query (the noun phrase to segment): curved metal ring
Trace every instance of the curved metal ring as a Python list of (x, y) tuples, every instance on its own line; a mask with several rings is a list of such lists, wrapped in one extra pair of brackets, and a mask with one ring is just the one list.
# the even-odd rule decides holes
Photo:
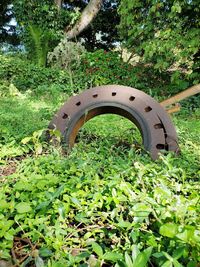
[(76, 96), (71, 97), (61, 108), (57, 113), (49, 125), (49, 129), (58, 129), (64, 138), (69, 148), (73, 147), (77, 133), (84, 123), (97, 115), (111, 113), (120, 115), (129, 119), (138, 127), (142, 135), (144, 148), (149, 151), (151, 156), (154, 160), (158, 158), (158, 153), (162, 150), (173, 151), (178, 154), (179, 148), (177, 138), (177, 134), (169, 116), (162, 106), (151, 97), (143, 92), (130, 87), (115, 85), (107, 85), (105, 86), (101, 86), (89, 89)]

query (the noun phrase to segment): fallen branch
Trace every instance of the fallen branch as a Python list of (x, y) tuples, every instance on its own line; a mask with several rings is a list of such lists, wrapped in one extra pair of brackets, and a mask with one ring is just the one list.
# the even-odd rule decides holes
[(196, 84), (198, 85), (195, 85), (187, 89), (182, 92), (175, 95), (159, 103), (164, 107), (167, 107), (168, 106), (176, 103), (191, 96), (195, 95), (199, 93), (200, 93), (200, 84)]

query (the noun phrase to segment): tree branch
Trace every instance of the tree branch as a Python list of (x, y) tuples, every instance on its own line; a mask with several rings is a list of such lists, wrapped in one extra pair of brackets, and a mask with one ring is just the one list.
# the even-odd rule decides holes
[(72, 39), (76, 37), (83, 31), (86, 29), (96, 16), (101, 8), (101, 7), (103, 0), (90, 0), (90, 1), (83, 11), (82, 12), (81, 16), (78, 22), (74, 25), (72, 29), (66, 31), (64, 39), (65, 38), (69, 39), (68, 40)]
[(57, 6), (58, 10), (60, 10), (62, 6), (62, 0), (54, 0), (55, 5)]

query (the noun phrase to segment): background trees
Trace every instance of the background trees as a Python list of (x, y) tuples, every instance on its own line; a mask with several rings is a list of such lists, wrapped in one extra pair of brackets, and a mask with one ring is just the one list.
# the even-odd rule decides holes
[(47, 53), (57, 45), (63, 34), (64, 26), (71, 21), (72, 17), (70, 12), (62, 9), (60, 10), (57, 6), (53, 0), (47, 1), (49, 0), (29, 0), (31, 1), (24, 0), (20, 1), (14, 0), (13, 2), (16, 19), (20, 29), (21, 38), (30, 58), (34, 61), (41, 66), (45, 66), (46, 64)]
[[(81, 37), (84, 41), (85, 46), (87, 50), (92, 51), (96, 49), (103, 49), (107, 50), (111, 49), (114, 45), (119, 39), (118, 33), (116, 25), (120, 24), (119, 23), (120, 18), (117, 12), (117, 9), (119, 5), (120, 0), (103, 0), (102, 3), (101, 9), (99, 10), (98, 14), (92, 22), (88, 26), (77, 38), (79, 41)], [(68, 9), (71, 9), (80, 8), (80, 11), (87, 6), (88, 1), (74, 1), (70, 3), (68, 2), (70, 1), (66, 1), (63, 3), (67, 2)]]
[(176, 1), (172, 0), (166, 1), (153, 0), (149, 1), (144, 1), (140, 0), (136, 1), (128, 0), (121, 0), (120, 8), (119, 11), (121, 19), (120, 24), (120, 32), (122, 40), (126, 47), (131, 50), (140, 55), (143, 62), (152, 63), (155, 69), (158, 69), (160, 72), (165, 70), (180, 70), (174, 72), (171, 79), (177, 79), (183, 73), (188, 74), (189, 78), (195, 83), (198, 83), (199, 79), (199, 62), (200, 44), (199, 40), (200, 32), (200, 25), (199, 16), (200, 8), (198, 0), (184, 1)]
[[(165, 73), (171, 77), (171, 81), (176, 83), (180, 88), (184, 89), (191, 83), (199, 83), (199, 66), (200, 44), (199, 39), (200, 29), (198, 0), (185, 1), (175, 0), (163, 1), (155, 0), (144, 1), (118, 0), (76, 0), (40, 0), (23, 0), (19, 1), (15, 0), (5, 0), (0, 6), (2, 12), (1, 23), (0, 41), (11, 39), (13, 43), (18, 43), (19, 35), (14, 34), (15, 27), (9, 26), (9, 22), (13, 16), (15, 16), (22, 43), (24, 45), (29, 57), (40, 66), (46, 66), (47, 53), (52, 51), (63, 38), (75, 41), (83, 41), (85, 48), (89, 51), (93, 51), (97, 49), (103, 49), (107, 51), (113, 48), (117, 44), (124, 45), (132, 55), (136, 54), (140, 56), (140, 62), (151, 65), (154, 69), (155, 75), (162, 75)], [(92, 13), (91, 20), (83, 22), (83, 17), (91, 7)], [(87, 14), (84, 18), (88, 18)]]
[[(32, 1), (23, 0), (21, 1), (13, 0), (15, 16), (20, 30), (22, 40), (30, 57), (41, 66), (46, 64), (47, 53), (55, 47), (63, 37), (69, 39), (78, 40), (82, 40), (88, 50), (93, 50), (99, 48), (110, 49), (117, 39), (117, 28), (112, 26), (119, 24), (119, 16), (117, 13), (118, 0), (108, 1), (97, 0), (85, 1), (68, 1), (52, 0)], [(98, 17), (94, 20), (97, 14), (98, 12)]]

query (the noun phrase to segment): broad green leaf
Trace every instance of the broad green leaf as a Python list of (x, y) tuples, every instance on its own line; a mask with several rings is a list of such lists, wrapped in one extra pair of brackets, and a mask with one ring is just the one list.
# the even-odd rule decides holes
[(58, 138), (61, 138), (61, 132), (58, 130), (51, 130), (51, 134)]
[(186, 229), (181, 233), (177, 234), (176, 237), (182, 240), (187, 243), (191, 241), (194, 241), (194, 230), (192, 229)]
[(107, 252), (103, 255), (103, 259), (106, 260), (114, 262), (117, 262), (119, 260), (123, 260), (123, 258), (122, 254), (117, 253), (113, 252)]
[(133, 263), (130, 256), (129, 256), (127, 252), (125, 252), (125, 261), (128, 267), (132, 267), (133, 265)]
[(45, 201), (40, 203), (39, 203), (37, 207), (36, 206), (36, 210), (42, 209), (48, 207), (51, 202), (52, 201)]
[(52, 255), (52, 251), (50, 249), (43, 247), (44, 248), (40, 248), (39, 251), (39, 255), (43, 257), (48, 257)]
[(57, 198), (59, 197), (63, 190), (65, 185), (64, 184), (60, 186), (53, 194), (51, 200), (52, 201)]
[(169, 261), (167, 261), (162, 265), (160, 266), (163, 267), (173, 267), (173, 263), (172, 262), (168, 260)]
[(31, 142), (29, 141), (33, 138), (31, 137), (26, 137), (22, 139), (21, 142), (23, 144), (27, 144), (29, 142)]
[(75, 257), (78, 258), (80, 260), (87, 258), (90, 256), (90, 253), (86, 252), (83, 252), (79, 254)]
[(151, 208), (151, 207), (143, 203), (138, 203), (133, 206), (134, 217), (134, 221), (138, 222), (142, 222), (145, 220), (143, 219), (147, 219), (152, 209)]
[(179, 263), (175, 258), (173, 261), (174, 267), (183, 267), (183, 265)]
[(134, 262), (134, 267), (144, 267), (146, 266), (149, 259), (151, 255), (152, 251), (152, 247), (150, 247), (146, 249), (142, 252), (140, 252)]
[(140, 252), (137, 257), (133, 263), (133, 266), (136, 267), (145, 267), (147, 264), (148, 260), (145, 254), (146, 253)]
[(176, 224), (172, 223), (167, 223), (161, 226), (159, 231), (161, 235), (166, 236), (171, 238), (175, 237), (178, 232), (178, 226)]
[(34, 259), (32, 258), (34, 257), (30, 256), (22, 263), (22, 267), (27, 267), (29, 263)]
[(84, 236), (85, 241), (86, 240), (92, 236), (93, 234), (91, 232), (87, 232)]
[(163, 257), (163, 253), (161, 252), (157, 252), (151, 255), (154, 257), (157, 258)]
[(137, 257), (140, 252), (137, 245), (133, 245), (132, 248), (132, 257), (133, 263), (135, 261)]
[(26, 202), (20, 202), (22, 203), (18, 203), (15, 207), (18, 213), (26, 213), (31, 211), (32, 209), (30, 205), (30, 203)]
[(176, 249), (173, 253), (173, 258), (178, 259), (184, 254), (185, 248), (186, 247), (180, 247)]
[(77, 206), (80, 208), (81, 206), (80, 202), (77, 198), (73, 197), (71, 197), (71, 201)]
[(0, 201), (0, 210), (4, 210), (4, 209), (8, 208), (9, 204), (8, 202), (7, 204), (7, 201), (3, 199), (1, 200)]
[(143, 249), (143, 254), (144, 252), (147, 257), (149, 259), (152, 253), (152, 249), (154, 248), (150, 247), (148, 248), (144, 250)]
[(44, 131), (45, 130), (37, 130), (39, 131), (35, 131), (33, 134), (33, 138), (34, 138), (37, 139), (35, 138), (39, 139), (42, 135)]
[(163, 254), (169, 261), (173, 262), (173, 258), (166, 252), (163, 252)]
[[(13, 240), (13, 236), (12, 232), (15, 232), (13, 231), (15, 230), (11, 231), (10, 230), (4, 234), (5, 239), (8, 240)], [(11, 232), (11, 233), (10, 234), (10, 232)]]
[(92, 242), (92, 247), (94, 252), (101, 258), (103, 257), (103, 251), (101, 247), (98, 243), (94, 242)]
[(188, 267), (197, 267), (197, 262), (195, 261), (190, 261), (187, 266)]
[(120, 220), (118, 224), (117, 225), (122, 228), (128, 228), (132, 226), (132, 224), (128, 221), (126, 221)]
[(44, 262), (41, 257), (37, 256), (35, 259), (35, 263), (36, 267), (43, 267), (44, 266)]
[(27, 181), (21, 181), (17, 182), (14, 186), (15, 189), (21, 191), (19, 190), (28, 191), (32, 191), (32, 187), (31, 187), (29, 182)]

